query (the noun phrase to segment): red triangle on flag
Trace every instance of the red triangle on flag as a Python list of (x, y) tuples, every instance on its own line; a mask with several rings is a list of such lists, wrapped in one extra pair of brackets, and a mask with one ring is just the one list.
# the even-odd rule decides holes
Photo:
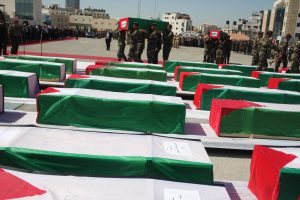
[(0, 199), (11, 199), (28, 197), (32, 196), (41, 195), (46, 193), (46, 191), (42, 190), (41, 190), (21, 179), (7, 172), (2, 169), (0, 169)]

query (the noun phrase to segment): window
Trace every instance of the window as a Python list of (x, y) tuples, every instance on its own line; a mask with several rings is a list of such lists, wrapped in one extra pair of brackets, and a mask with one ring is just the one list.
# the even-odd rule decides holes
[(300, 13), (298, 13), (298, 18), (300, 18)]
[(300, 23), (297, 23), (297, 27), (300, 27)]

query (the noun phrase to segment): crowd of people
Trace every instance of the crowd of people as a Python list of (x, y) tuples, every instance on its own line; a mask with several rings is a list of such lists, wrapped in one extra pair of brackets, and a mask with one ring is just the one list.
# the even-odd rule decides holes
[[(263, 38), (263, 33), (259, 32), (255, 40), (253, 45), (252, 56), (253, 56), (252, 61), (252, 65), (258, 66), (257, 70), (266, 70), (270, 64), (274, 63), (274, 72), (278, 72), (280, 67), (286, 68), (290, 65), (289, 72), (294, 73), (299, 73), (300, 57), (300, 41), (298, 41), (293, 45), (290, 44), (292, 37), (289, 33), (284, 37), (282, 41), (277, 41), (273, 39), (273, 32), (269, 30)], [(271, 62), (267, 61), (271, 58)]]
[(210, 37), (210, 33), (209, 31), (207, 35), (204, 39), (204, 57), (203, 62), (213, 63), (220, 64), (228, 64), (230, 61), (231, 52), (232, 48), (232, 42), (229, 35), (223, 32), (222, 31), (220, 37), (216, 38), (214, 38)]
[(11, 50), (11, 54), (17, 54), (20, 44), (23, 43), (23, 44), (42, 41), (59, 40), (64, 39), (68, 37), (77, 37), (84, 34), (84, 33), (76, 30), (76, 29), (56, 27), (51, 26), (47, 25), (32, 25), (25, 21), (21, 23), (15, 18), (10, 25), (6, 20), (4, 14), (0, 11), (0, 55), (7, 55), (7, 49), (8, 45), (12, 46)]
[[(153, 64), (158, 64), (158, 55), (162, 48), (163, 50), (163, 60), (165, 61), (169, 59), (169, 55), (174, 44), (174, 34), (172, 31), (172, 26), (168, 24), (166, 31), (162, 33), (157, 29), (156, 23), (151, 24), (149, 32), (141, 31), (139, 28), (139, 23), (135, 22), (131, 28), (127, 31), (123, 30), (119, 30), (118, 35), (118, 47), (119, 47), (117, 56), (120, 62), (121, 60), (128, 61), (143, 62), (141, 58), (144, 50), (146, 46), (145, 42), (147, 38), (147, 53), (148, 63)], [(129, 52), (127, 57), (125, 54), (125, 50), (126, 44), (129, 45)]]

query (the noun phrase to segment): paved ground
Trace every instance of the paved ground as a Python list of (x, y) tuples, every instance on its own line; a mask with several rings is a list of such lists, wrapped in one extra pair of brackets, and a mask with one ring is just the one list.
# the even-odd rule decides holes
[[(251, 152), (232, 151), (208, 149), (208, 153), (214, 165), (215, 180), (239, 181), (243, 181), (247, 182), (249, 179), (249, 172), (251, 156)], [(49, 43), (43, 44), (43, 52), (49, 53), (70, 54), (93, 56), (116, 57), (117, 51), (117, 42), (113, 40), (112, 44), (111, 51), (106, 51), (105, 42), (103, 39), (89, 39), (81, 38), (78, 40), (73, 40)], [(177, 60), (202, 61), (203, 57), (203, 48), (180, 47), (180, 49), (173, 49), (170, 56), (170, 59)], [(251, 57), (249, 56), (232, 53), (231, 63), (238, 63), (247, 65), (251, 63)], [(36, 52), (40, 52), (40, 45), (32, 45), (26, 47), (26, 51)], [(35, 108), (33, 104), (28, 106), (23, 106), (19, 108), (20, 110), (29, 111)], [(146, 54), (144, 51), (143, 59), (146, 59)], [(22, 53), (23, 50), (23, 46), (20, 48)], [(128, 47), (126, 49), (128, 52)], [(162, 56), (160, 54), (160, 59)]]
[[(91, 39), (81, 38), (78, 40), (69, 40), (60, 42), (56, 42), (43, 44), (43, 52), (52, 53), (70, 54), (74, 54), (92, 56), (116, 57), (117, 53), (117, 42), (113, 41), (111, 45), (111, 51), (106, 51), (105, 40), (103, 39)], [(203, 48), (181, 47), (178, 49), (173, 48), (170, 55), (170, 59), (174, 60), (203, 61)], [(251, 58), (250, 56), (232, 53), (231, 59), (231, 63), (250, 64), (251, 62)], [(29, 46), (26, 46), (26, 51), (40, 52), (41, 48), (40, 45), (33, 45)], [(146, 52), (143, 52), (143, 59), (146, 59)], [(23, 52), (23, 46), (20, 47), (21, 52)], [(129, 48), (127, 45), (126, 50), (126, 55)], [(161, 60), (162, 58), (161, 51), (159, 57)]]

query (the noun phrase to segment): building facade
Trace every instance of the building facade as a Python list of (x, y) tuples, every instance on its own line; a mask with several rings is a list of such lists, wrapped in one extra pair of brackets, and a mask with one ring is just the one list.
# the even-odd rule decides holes
[(203, 24), (197, 27), (198, 31), (202, 33), (202, 34), (206, 34), (208, 32), (212, 30), (218, 30), (222, 29), (218, 26), (213, 24)]
[(300, 36), (300, 14), (299, 16), (300, 10), (300, 4), (299, 0), (276, 0), (273, 6), (270, 19), (270, 25), (269, 30), (273, 31), (274, 32), (274, 36), (277, 37), (283, 36), (289, 33), (290, 34), (297, 37)]
[(264, 34), (265, 33), (269, 30), (270, 26), (271, 10), (264, 10), (263, 13), (262, 26), (261, 30)]
[(25, 21), (29, 21), (38, 24), (42, 23), (42, 0), (0, 0), (0, 4), (6, 5), (5, 6), (5, 11), (9, 16), (11, 18), (17, 18), (20, 20)]
[(173, 26), (172, 31), (175, 33), (173, 34), (178, 34), (178, 35), (184, 32), (188, 31), (192, 31), (193, 27), (192, 25), (192, 21), (189, 15), (180, 13), (164, 13), (161, 20), (164, 21), (168, 22)]
[(65, 0), (65, 8), (67, 8), (80, 9), (80, 0)]

